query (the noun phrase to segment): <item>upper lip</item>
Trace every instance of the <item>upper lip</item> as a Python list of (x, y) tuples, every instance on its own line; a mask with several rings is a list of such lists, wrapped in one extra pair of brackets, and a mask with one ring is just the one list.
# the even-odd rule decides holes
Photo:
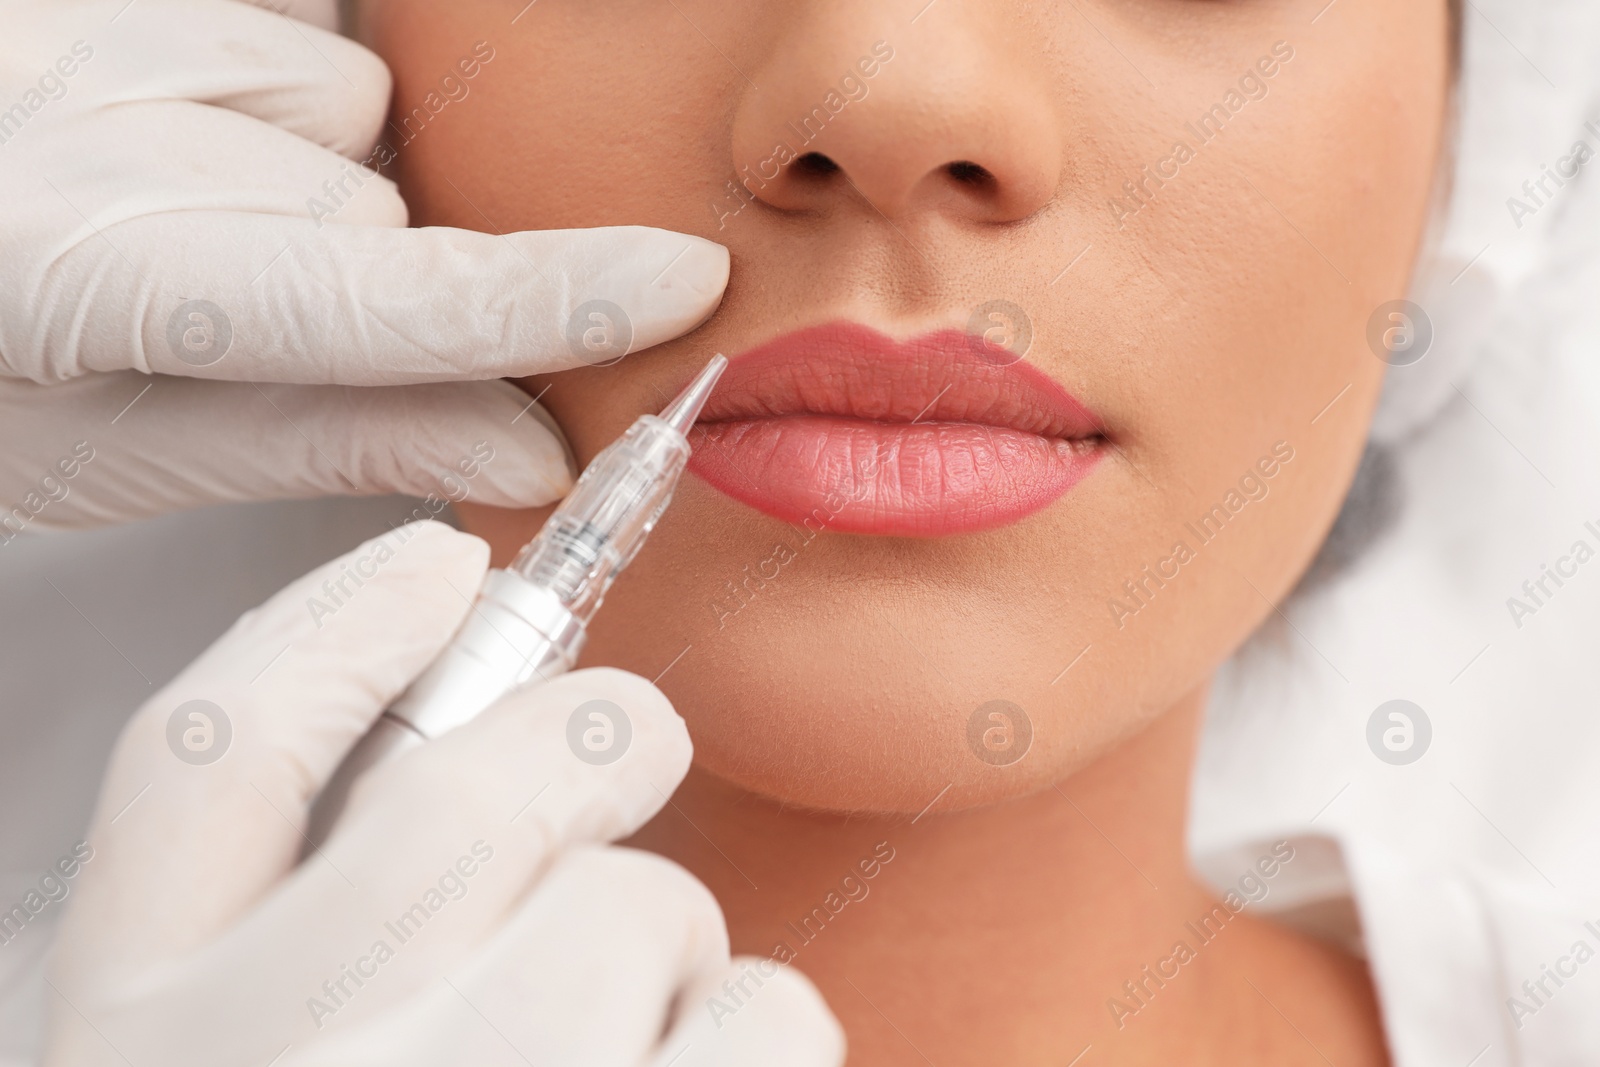
[(1101, 434), (1099, 420), (1069, 393), (1035, 367), (984, 347), (973, 336), (948, 328), (901, 341), (863, 325), (839, 322), (806, 328), (780, 336), (734, 357), (701, 415), (701, 423), (822, 415), (894, 424), (969, 423), (1001, 427), (1052, 438), (1079, 439)]

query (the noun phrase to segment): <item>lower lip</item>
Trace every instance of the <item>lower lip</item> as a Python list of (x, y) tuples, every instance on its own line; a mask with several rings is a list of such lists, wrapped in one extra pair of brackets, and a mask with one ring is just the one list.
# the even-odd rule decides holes
[(997, 426), (961, 422), (887, 423), (828, 415), (794, 415), (701, 424), (695, 432), (691, 469), (722, 492), (777, 519), (838, 532), (892, 536), (931, 537), (986, 530), (1012, 523), (1051, 504), (1090, 472), (1102, 454), (1097, 439), (1068, 441)]

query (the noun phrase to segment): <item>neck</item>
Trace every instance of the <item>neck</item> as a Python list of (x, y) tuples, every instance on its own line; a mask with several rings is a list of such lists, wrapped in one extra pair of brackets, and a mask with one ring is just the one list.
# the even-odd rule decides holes
[[(818, 985), (847, 1030), (853, 1064), (1062, 1064), (1093, 1047), (1093, 1063), (1206, 1062), (1207, 1048), (1221, 1057), (1243, 1040), (1273, 1048), (1277, 1029), (1300, 1042), (1280, 1063), (1345, 1051), (1344, 1063), (1373, 1063), (1376, 1012), (1359, 965), (1222, 906), (1189, 873), (1184, 843), (1189, 775), (1203, 693), (1194, 694), (1111, 754), (1040, 794), (1006, 804), (911, 819), (848, 817), (789, 810), (694, 771), (666, 810), (630, 843), (670, 856), (701, 877), (723, 905), (734, 950), (795, 965)], [(1294, 1009), (1311, 1039), (1297, 1038), (1276, 1012)], [(743, 994), (735, 991), (709, 1012), (735, 1011)], [(1341, 1026), (1366, 1034), (1366, 1041), (1338, 1033)], [(1190, 959), (1173, 959), (1180, 942)]]

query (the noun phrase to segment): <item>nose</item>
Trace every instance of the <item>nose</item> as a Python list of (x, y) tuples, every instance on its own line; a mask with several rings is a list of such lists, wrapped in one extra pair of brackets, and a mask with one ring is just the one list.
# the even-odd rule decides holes
[(777, 39), (765, 60), (752, 71), (734, 116), (732, 149), (739, 181), (758, 199), (782, 211), (825, 211), (861, 201), (891, 219), (919, 213), (936, 213), (968, 222), (1001, 223), (1027, 218), (1048, 202), (1061, 182), (1063, 129), (1039, 57), (1019, 53), (1018, 43), (1029, 38), (988, 13), (986, 4), (944, 4), (909, 26), (903, 19), (875, 25), (871, 13), (878, 6), (855, 0), (795, 4), (788, 30)]

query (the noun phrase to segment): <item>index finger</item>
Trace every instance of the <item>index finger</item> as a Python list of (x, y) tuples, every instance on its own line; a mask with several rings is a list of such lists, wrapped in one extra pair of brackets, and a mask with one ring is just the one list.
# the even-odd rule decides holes
[[(715, 311), (727, 282), (728, 250), (703, 238), (642, 226), (494, 234), (439, 227), (413, 229), (315, 224), (306, 219), (224, 212), (177, 212), (133, 219), (113, 229), (116, 255), (94, 240), (79, 245), (56, 264), (59, 279), (81, 294), (82, 336), (113, 336), (128, 331), (127, 308), (138, 308), (137, 345), (79, 346), (65, 365), (45, 360), (55, 375), (126, 369), (209, 378), (305, 384), (388, 385), (519, 376), (611, 362), (689, 331)], [(227, 234), (226, 255), (195, 256), (195, 249), (215, 249), (219, 234)]]

